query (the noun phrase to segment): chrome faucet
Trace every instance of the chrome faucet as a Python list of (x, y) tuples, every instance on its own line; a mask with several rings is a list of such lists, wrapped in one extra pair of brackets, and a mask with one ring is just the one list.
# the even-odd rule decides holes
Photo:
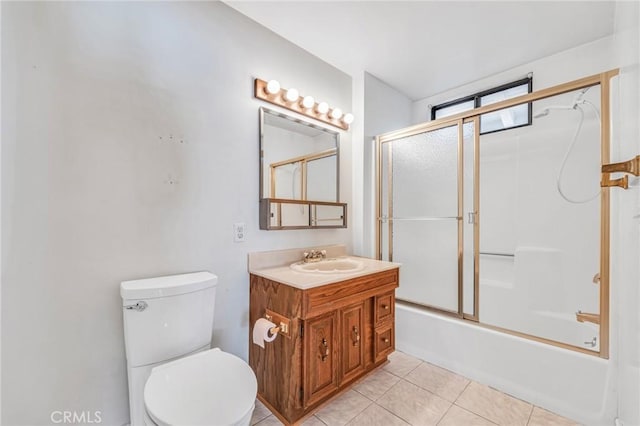
[(304, 252), (303, 255), (303, 262), (305, 263), (316, 262), (326, 259), (326, 250), (317, 250), (313, 249), (308, 252)]

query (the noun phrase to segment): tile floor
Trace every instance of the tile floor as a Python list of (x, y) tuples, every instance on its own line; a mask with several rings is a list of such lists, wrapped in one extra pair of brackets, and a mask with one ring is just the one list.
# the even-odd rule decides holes
[[(399, 426), (403, 425), (430, 426), (489, 426), (493, 425), (524, 426), (569, 426), (577, 423), (542, 409), (481, 384), (403, 353), (396, 350), (389, 358), (389, 363), (356, 383), (349, 389), (319, 409), (302, 424), (306, 426), (338, 426), (345, 425), (362, 426)], [(282, 424), (261, 402), (257, 401), (251, 424), (261, 426), (281, 425)]]

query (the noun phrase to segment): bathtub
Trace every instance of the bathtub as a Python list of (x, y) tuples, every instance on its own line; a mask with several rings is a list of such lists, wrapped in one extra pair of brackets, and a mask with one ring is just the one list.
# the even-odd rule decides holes
[[(588, 425), (612, 425), (616, 414), (616, 398), (613, 377), (614, 371), (610, 362), (595, 356), (580, 353), (481, 327), (475, 324), (398, 302), (396, 306), (396, 349), (452, 371), (559, 414)], [(560, 320), (568, 323), (568, 317)]]
[(548, 339), (599, 352), (599, 330), (597, 324), (577, 322), (575, 314), (579, 307), (572, 307), (567, 303), (556, 307), (557, 310), (533, 309), (529, 305), (528, 294), (507, 280), (493, 279), (480, 279), (480, 317), (483, 323)]

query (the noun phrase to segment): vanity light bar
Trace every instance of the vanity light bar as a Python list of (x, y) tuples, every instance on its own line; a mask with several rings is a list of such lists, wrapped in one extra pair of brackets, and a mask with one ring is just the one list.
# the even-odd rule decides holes
[(344, 114), (340, 108), (330, 108), (326, 102), (316, 102), (312, 96), (303, 96), (294, 88), (285, 89), (281, 87), (279, 82), (275, 80), (266, 81), (256, 78), (254, 89), (256, 98), (260, 99), (322, 122), (339, 128), (343, 130), (348, 130), (350, 124), (354, 121), (354, 116), (350, 113)]

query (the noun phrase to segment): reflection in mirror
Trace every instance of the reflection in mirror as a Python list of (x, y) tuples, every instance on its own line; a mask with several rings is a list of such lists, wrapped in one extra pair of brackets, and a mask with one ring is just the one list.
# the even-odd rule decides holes
[(314, 204), (312, 207), (312, 225), (317, 226), (341, 226), (344, 221), (344, 206), (326, 205), (322, 205)]
[(267, 199), (262, 199), (260, 203), (260, 228), (270, 230), (299, 229), (338, 228), (342, 228), (346, 227), (346, 203), (338, 203), (312, 202), (294, 200)]
[(274, 198), (292, 200), (304, 200), (334, 202), (339, 202), (338, 157), (338, 133), (265, 108), (261, 108), (261, 198)]
[(270, 205), (270, 227), (305, 227), (309, 226), (309, 205), (305, 204), (272, 203)]

